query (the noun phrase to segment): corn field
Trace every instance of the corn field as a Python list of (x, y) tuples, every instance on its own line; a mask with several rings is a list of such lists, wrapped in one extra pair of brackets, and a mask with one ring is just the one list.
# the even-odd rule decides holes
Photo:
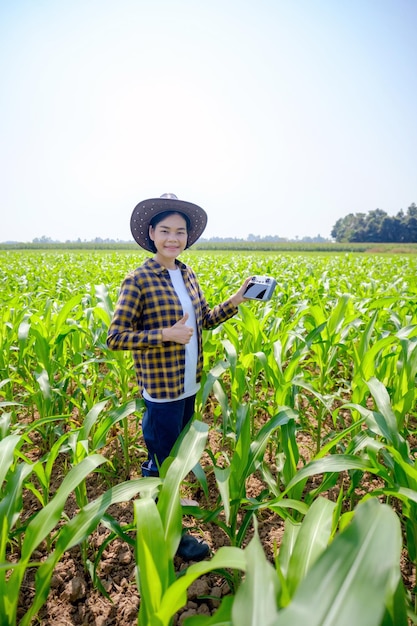
[[(246, 302), (236, 317), (204, 335), (205, 368), (193, 422), (162, 467), (160, 478), (140, 478), (140, 466), (146, 455), (141, 434), (142, 401), (139, 396), (130, 353), (110, 352), (106, 346), (107, 330), (123, 276), (143, 261), (143, 253), (99, 251), (0, 251), (0, 626), (47, 624), (42, 616), (64, 555), (76, 550), (92, 587), (106, 599), (110, 596), (101, 570), (104, 551), (115, 541), (127, 546), (133, 556), (138, 605), (131, 622), (140, 626), (199, 625), (330, 626), (397, 626), (417, 624), (415, 567), (417, 560), (417, 264), (416, 257), (348, 254), (187, 252), (181, 258), (195, 269), (208, 301), (213, 305), (227, 298), (251, 273), (275, 276), (278, 285), (270, 302)], [(199, 533), (215, 528), (225, 539), (205, 561), (177, 569), (175, 554), (184, 524)], [(228, 589), (210, 613), (184, 614), (191, 586), (208, 574), (219, 577)], [(266, 551), (259, 528), (264, 515), (273, 515), (282, 532), (271, 554)], [(133, 511), (128, 523), (115, 514), (122, 504)], [(180, 504), (183, 494), (199, 500), (199, 507)], [(99, 531), (104, 539), (98, 546), (90, 538)], [(258, 490), (247, 488), (255, 480)]]

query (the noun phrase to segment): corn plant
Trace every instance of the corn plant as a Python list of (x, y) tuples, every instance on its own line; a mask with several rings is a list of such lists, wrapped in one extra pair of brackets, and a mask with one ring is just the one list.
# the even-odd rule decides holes
[[(47, 559), (38, 565), (35, 577), (35, 596), (32, 604), (20, 622), (20, 626), (29, 626), (48, 597), (52, 575), (55, 567), (64, 552), (85, 541), (105, 516), (107, 510), (111, 505), (130, 500), (142, 491), (145, 496), (151, 491), (155, 491), (159, 483), (159, 479), (150, 478), (146, 479), (141, 478), (121, 483), (103, 493), (103, 494), (83, 507), (78, 513), (61, 528), (57, 537), (54, 550), (49, 555)], [(90, 462), (90, 456), (81, 463)], [(5, 625), (11, 623), (15, 622), (6, 622)], [(80, 468), (81, 464), (74, 468)]]
[[(391, 509), (374, 501), (370, 501), (359, 506), (352, 523), (345, 528), (322, 553), (307, 571), (307, 575), (298, 584), (291, 601), (281, 613), (277, 622), (281, 626), (298, 626), (305, 622), (307, 613), (309, 624), (324, 624), (341, 626), (351, 624), (375, 625), (386, 624), (407, 625), (405, 594), (401, 580), (399, 565), (401, 552), (401, 533), (399, 523)], [(293, 555), (298, 546), (295, 541)]]
[[(274, 431), (289, 428), (296, 418), (296, 413), (287, 407), (283, 407), (281, 411), (264, 425), (255, 436), (251, 435), (250, 421), (248, 416), (241, 422), (235, 446), (230, 456), (224, 451), (223, 456), (224, 468), (219, 463), (220, 459), (213, 459), (213, 468), (219, 493), (219, 502), (215, 511), (196, 511), (195, 516), (200, 519), (213, 522), (221, 528), (228, 537), (232, 546), (241, 546), (246, 536), (253, 513), (254, 502), (247, 500), (246, 495), (246, 485), (249, 478), (255, 471), (260, 470), (267, 474), (267, 469), (262, 465), (266, 448)], [(288, 454), (284, 463), (283, 473), (288, 483), (296, 470), (296, 458), (297, 450), (294, 439), (286, 439), (287, 450)]]
[[(96, 403), (89, 411), (80, 429), (74, 431), (71, 441), (71, 448), (73, 449), (74, 457), (81, 455), (82, 459), (85, 455), (99, 450), (109, 443), (110, 439), (109, 431), (112, 429), (121, 421), (124, 425), (123, 429), (125, 434), (127, 430), (127, 417), (142, 410), (143, 406), (143, 400), (135, 399), (116, 406), (105, 412), (105, 408), (107, 404), (106, 400)], [(122, 447), (125, 465), (124, 465), (125, 476), (129, 478), (131, 459), (130, 461), (129, 439), (127, 433), (122, 439)]]
[(318, 501), (312, 514), (295, 530), (288, 525), (284, 534), (284, 546), (276, 558), (276, 569), (266, 560), (256, 530), (253, 538), (245, 550), (232, 547), (221, 547), (211, 561), (191, 565), (186, 572), (165, 590), (158, 586), (158, 603), (148, 617), (148, 625), (169, 626), (175, 613), (186, 603), (186, 591), (194, 580), (212, 570), (226, 567), (245, 572), (245, 577), (236, 594), (225, 598), (213, 617), (197, 616), (184, 620), (185, 626), (206, 626), (220, 624), (227, 626), (247, 626), (261, 623), (270, 626), (304, 626), (307, 622), (316, 626), (347, 626), (354, 623), (360, 626), (407, 626), (407, 620), (405, 595), (400, 576), (401, 534), (400, 523), (390, 508), (373, 500), (360, 505), (351, 522), (331, 540), (332, 507), (323, 500)]
[(417, 555), (417, 527), (415, 522), (417, 514), (417, 476), (415, 462), (410, 456), (408, 444), (399, 431), (397, 418), (393, 411), (387, 391), (380, 381), (374, 378), (367, 382), (378, 409), (373, 410), (357, 405), (345, 405), (363, 415), (362, 422), (367, 424), (368, 430), (353, 438), (347, 447), (346, 454), (333, 454), (314, 459), (297, 473), (289, 484), (289, 488), (311, 476), (324, 474), (323, 484), (316, 492), (324, 491), (329, 486), (329, 478), (336, 477), (339, 472), (346, 471), (351, 472), (352, 485), (348, 493), (354, 490), (365, 472), (374, 475), (382, 482), (383, 486), (369, 490), (364, 498), (385, 496), (388, 503), (393, 497), (402, 503), (401, 515), (403, 519), (406, 533), (408, 558), (415, 564)]
[[(59, 521), (67, 499), (69, 495), (86, 476), (106, 459), (98, 455), (92, 455), (70, 470), (55, 494), (48, 504), (34, 515), (26, 528), (19, 561), (12, 565), (6, 559), (6, 548), (8, 539), (12, 530), (22, 511), (22, 493), (24, 482), (33, 468), (27, 463), (13, 463), (14, 451), (19, 442), (19, 436), (11, 435), (1, 442), (3, 448), (1, 480), (7, 477), (7, 483), (3, 491), (0, 506), (1, 533), (0, 556), (1, 567), (0, 572), (0, 612), (5, 626), (16, 624), (16, 615), (21, 585), (27, 568), (40, 566), (31, 560), (33, 553), (54, 528)], [(5, 575), (9, 570), (9, 576)]]
[(166, 459), (161, 469), (163, 480), (156, 505), (154, 498), (155, 494), (150, 492), (148, 496), (135, 501), (135, 514), (137, 533), (136, 541), (137, 577), (141, 598), (138, 625), (147, 626), (159, 623), (154, 616), (162, 607), (161, 602), (164, 594), (176, 578), (173, 561), (181, 536), (181, 508), (179, 496), (180, 485), (184, 478), (198, 462), (204, 449), (207, 436), (207, 426), (195, 420), (179, 440), (176, 457)]

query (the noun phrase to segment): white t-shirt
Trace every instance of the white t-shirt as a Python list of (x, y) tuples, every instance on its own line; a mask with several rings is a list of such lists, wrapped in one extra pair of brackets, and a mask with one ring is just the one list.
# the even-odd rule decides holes
[(186, 289), (181, 270), (177, 268), (174, 270), (168, 270), (174, 288), (180, 300), (183, 310), (183, 314), (188, 313), (188, 317), (186, 325), (191, 327), (194, 331), (189, 343), (185, 345), (185, 366), (184, 391), (181, 395), (174, 399), (157, 399), (149, 395), (145, 388), (143, 391), (144, 398), (154, 402), (163, 402), (179, 400), (190, 396), (196, 394), (200, 387), (196, 380), (196, 375), (198, 355), (198, 345), (196, 319), (193, 305), (190, 297)]

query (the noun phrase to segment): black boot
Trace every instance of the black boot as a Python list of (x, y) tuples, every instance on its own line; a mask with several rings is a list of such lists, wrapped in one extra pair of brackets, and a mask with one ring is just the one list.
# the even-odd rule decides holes
[(181, 538), (176, 554), (184, 560), (187, 561), (201, 561), (209, 555), (209, 546), (204, 542), (189, 534), (184, 534)]

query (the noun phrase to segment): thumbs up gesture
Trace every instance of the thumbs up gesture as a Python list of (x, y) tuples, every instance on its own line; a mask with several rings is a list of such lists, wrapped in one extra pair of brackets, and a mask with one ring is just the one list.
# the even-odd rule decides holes
[(163, 329), (163, 341), (171, 341), (182, 344), (188, 344), (192, 336), (194, 331), (191, 327), (186, 325), (189, 316), (186, 312), (174, 325), (169, 328)]

